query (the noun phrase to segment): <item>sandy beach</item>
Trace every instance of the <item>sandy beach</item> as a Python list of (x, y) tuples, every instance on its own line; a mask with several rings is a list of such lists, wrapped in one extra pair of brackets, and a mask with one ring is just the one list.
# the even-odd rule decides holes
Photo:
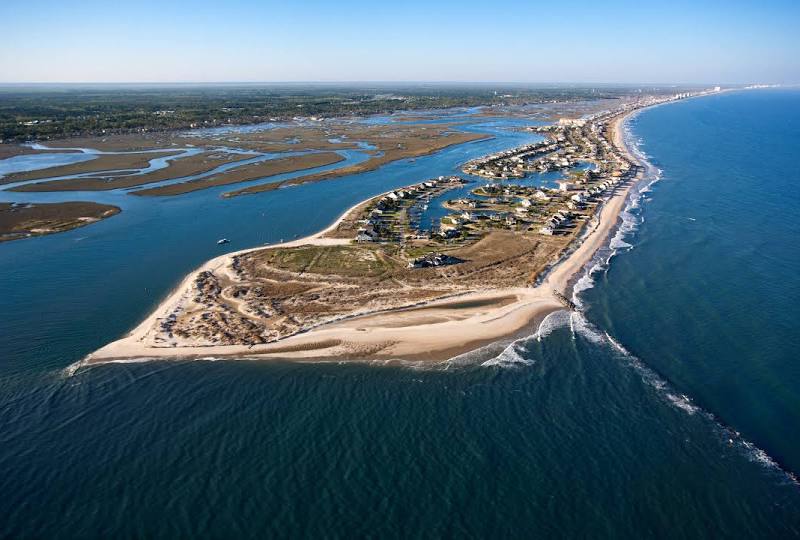
[[(269, 358), (316, 360), (392, 360), (443, 361), (538, 325), (549, 314), (565, 308), (554, 292), (558, 291), (568, 297), (573, 282), (599, 248), (604, 246), (615, 229), (631, 188), (632, 183), (620, 186), (603, 204), (579, 245), (555, 265), (538, 286), (477, 291), (403, 308), (381, 311), (328, 323), (271, 343), (251, 345), (172, 346), (156, 345), (150, 335), (151, 329), (189, 294), (196, 275), (203, 271), (221, 271), (229, 266), (236, 255), (277, 246), (242, 250), (212, 259), (193, 272), (139, 325), (128, 335), (103, 347), (86, 358), (84, 364), (118, 361), (140, 361), (158, 358), (202, 358), (206, 357)], [(347, 245), (351, 240), (325, 237), (362, 201), (348, 210), (326, 229), (311, 236), (280, 244), (284, 247), (307, 245)], [(625, 145), (621, 126), (630, 113), (624, 113), (611, 123), (614, 144), (634, 162), (639, 162)]]

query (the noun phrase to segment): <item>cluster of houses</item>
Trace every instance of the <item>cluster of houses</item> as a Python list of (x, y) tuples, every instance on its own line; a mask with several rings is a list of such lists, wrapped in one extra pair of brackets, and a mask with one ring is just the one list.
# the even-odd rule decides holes
[(452, 214), (442, 218), (441, 217), (439, 231), (434, 231), (434, 235), (444, 239), (452, 239), (460, 236), (466, 224), (475, 220), (478, 216), (466, 211), (460, 214)]
[[(623, 157), (617, 156), (621, 161), (619, 168), (613, 171), (610, 176), (606, 176), (600, 171), (587, 172), (586, 181), (591, 182), (590, 186), (584, 185), (582, 190), (579, 185), (564, 181), (559, 184), (559, 190), (568, 192), (569, 198), (566, 202), (565, 209), (560, 210), (548, 218), (539, 232), (545, 235), (553, 235), (560, 229), (568, 225), (574, 217), (573, 211), (584, 209), (588, 203), (596, 201), (635, 173), (638, 167), (632, 167)], [(578, 191), (572, 193), (573, 189)]]
[(451, 239), (461, 237), (464, 233), (468, 225), (476, 223), (482, 220), (486, 220), (501, 226), (512, 227), (516, 226), (519, 222), (522, 216), (516, 216), (511, 212), (504, 212), (492, 211), (479, 213), (466, 210), (459, 213), (455, 213), (441, 218), (439, 229), (432, 233), (433, 236), (443, 239)]
[[(517, 176), (523, 176), (530, 171), (558, 170), (574, 166), (579, 161), (593, 161), (596, 169), (558, 182), (558, 191), (539, 189), (534, 194), (527, 193), (515, 209), (516, 217), (524, 220), (534, 202), (547, 202), (553, 199), (564, 202), (564, 206), (548, 218), (539, 230), (540, 234), (551, 235), (570, 224), (577, 216), (573, 213), (581, 210), (636, 172), (636, 167), (612, 144), (609, 130), (611, 123), (622, 111), (642, 105), (635, 103), (611, 112), (606, 112), (579, 119), (561, 119), (557, 124), (530, 128), (534, 131), (548, 134), (548, 140), (538, 144), (524, 146), (472, 162), (465, 167), (465, 172), (501, 179)], [(474, 192), (478, 195), (497, 197), (520, 194), (510, 187), (504, 188), (496, 184), (487, 184)]]
[(463, 235), (467, 226), (483, 221), (491, 227), (502, 227), (514, 229), (531, 224), (537, 220), (533, 212), (535, 204), (548, 202), (555, 197), (562, 198), (546, 188), (534, 188), (511, 184), (502, 185), (490, 183), (473, 190), (474, 195), (489, 198), (485, 200), (477, 200), (469, 198), (455, 199), (447, 203), (458, 211), (442, 218), (439, 230), (434, 234), (444, 238), (451, 238)]
[[(530, 213), (535, 203), (545, 203), (555, 199), (560, 207), (555, 213), (549, 216), (539, 230), (541, 234), (552, 235), (572, 223), (585, 208), (634, 174), (637, 169), (611, 142), (610, 131), (611, 123), (619, 114), (647, 103), (632, 102), (614, 111), (601, 113), (577, 119), (561, 119), (555, 125), (537, 127), (530, 130), (548, 134), (546, 140), (490, 155), (467, 163), (462, 169), (465, 173), (496, 179), (520, 178), (533, 171), (561, 170), (572, 167), (580, 161), (591, 161), (596, 164), (596, 169), (559, 182), (558, 190), (524, 188), (520, 186), (502, 186), (495, 183), (486, 184), (473, 192), (477, 195), (490, 197), (487, 202), (490, 206), (508, 204), (511, 198), (518, 200), (512, 211), (474, 211), (487, 203), (466, 198), (452, 202), (460, 204), (459, 212), (442, 218), (439, 229), (430, 235), (448, 239), (462, 236), (467, 225), (482, 220), (504, 223), (508, 227), (515, 227), (520, 223), (530, 223)], [(393, 238), (397, 209), (414, 207), (447, 188), (442, 186), (465, 182), (460, 177), (440, 177), (389, 193), (377, 201), (359, 229), (355, 240), (359, 242), (373, 242)], [(439, 266), (446, 260), (436, 253), (413, 261), (409, 264), (414, 267)], [(671, 98), (651, 98), (652, 101), (665, 101), (682, 97), (675, 96)]]
[(462, 169), (464, 173), (495, 179), (521, 178), (533, 170), (555, 170), (562, 167), (567, 167), (572, 165), (565, 156), (552, 154), (559, 151), (559, 142), (558, 137), (508, 150), (468, 162)]
[(558, 229), (566, 226), (573, 221), (574, 214), (568, 211), (561, 210), (549, 217), (539, 232), (545, 235), (553, 235)]
[(546, 221), (544, 226), (540, 229), (540, 233), (546, 235), (552, 235), (559, 229), (569, 224), (574, 216), (571, 211), (584, 209), (589, 202), (595, 201), (604, 194), (611, 190), (621, 182), (621, 178), (612, 178), (570, 195), (566, 203), (566, 208), (558, 211)]
[(579, 161), (590, 160), (598, 162), (601, 174), (608, 175), (614, 167), (626, 167), (630, 166), (622, 156), (614, 149), (607, 132), (609, 121), (622, 112), (640, 105), (638, 102), (610, 112), (605, 112), (579, 119), (560, 119), (556, 124), (529, 128), (531, 131), (546, 134), (548, 139), (541, 142), (527, 145), (491, 155), (467, 163), (463, 169), (465, 173), (496, 179), (520, 178), (531, 172), (542, 172), (568, 169), (575, 166)]
[[(511, 196), (526, 198), (530, 195), (530, 188), (511, 184), (502, 186), (495, 183), (490, 183), (480, 187), (472, 192), (477, 195), (501, 198), (513, 197)], [(540, 189), (536, 189), (532, 196), (533, 198), (545, 201), (550, 200), (550, 195), (547, 194), (544, 187)], [(467, 199), (461, 199), (453, 202), (467, 202), (474, 203), (476, 208), (479, 203), (475, 201)], [(488, 201), (492, 203), (498, 202), (498, 199), (493, 198)], [(530, 207), (530, 201), (526, 204)]]
[(557, 123), (560, 127), (575, 127), (580, 128), (587, 124), (587, 118), (579, 118), (575, 119), (571, 118), (560, 118)]
[(442, 176), (432, 179), (388, 193), (379, 199), (369, 211), (366, 217), (360, 221), (360, 225), (354, 240), (359, 243), (368, 242), (374, 242), (392, 239), (394, 233), (393, 225), (396, 220), (393, 216), (391, 220), (387, 214), (393, 214), (398, 210), (404, 207), (410, 207), (431, 197), (465, 182), (462, 178), (455, 176)]

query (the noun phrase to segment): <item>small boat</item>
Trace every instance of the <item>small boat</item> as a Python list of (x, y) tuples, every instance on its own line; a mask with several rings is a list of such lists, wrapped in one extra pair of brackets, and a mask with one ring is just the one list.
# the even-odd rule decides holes
[(230, 243), (230, 240), (226, 238), (223, 238), (217, 241), (218, 246), (219, 245)]

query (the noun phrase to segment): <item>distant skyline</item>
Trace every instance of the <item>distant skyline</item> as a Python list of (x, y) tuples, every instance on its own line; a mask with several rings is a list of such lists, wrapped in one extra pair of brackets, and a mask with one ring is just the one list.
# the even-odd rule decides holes
[(800, 83), (800, 34), (796, 29), (800, 16), (800, 2), (778, 0), (684, 1), (655, 2), (570, 0), (559, 2), (512, 1), (501, 3), (462, 1), (382, 3), (361, 1), (327, 2), (313, 0), (299, 4), (250, 0), (176, 2), (88, 0), (76, 3), (47, 0), (8, 0), (0, 3), (5, 42), (0, 50), (0, 83), (75, 82), (296, 82), (409, 81), (561, 83), (701, 84)]

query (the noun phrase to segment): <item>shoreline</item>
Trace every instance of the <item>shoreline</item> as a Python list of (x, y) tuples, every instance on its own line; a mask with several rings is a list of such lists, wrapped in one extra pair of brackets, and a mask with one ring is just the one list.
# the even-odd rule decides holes
[[(538, 286), (474, 291), (400, 308), (348, 317), (329, 322), (271, 343), (255, 345), (220, 345), (175, 347), (149, 346), (144, 342), (148, 333), (164, 313), (169, 313), (190, 291), (191, 284), (199, 272), (217, 270), (229, 264), (236, 255), (266, 249), (307, 245), (345, 245), (351, 242), (347, 239), (326, 238), (350, 213), (371, 198), (356, 203), (325, 229), (314, 234), (284, 243), (240, 250), (215, 257), (187, 275), (181, 282), (144, 320), (125, 336), (95, 351), (79, 362), (75, 367), (112, 362), (136, 362), (157, 359), (189, 359), (231, 357), (243, 359), (279, 359), (313, 361), (379, 361), (404, 360), (412, 362), (441, 362), (511, 336), (540, 323), (549, 314), (566, 309), (554, 292), (569, 293), (578, 275), (592, 259), (597, 250), (605, 246), (616, 229), (632, 188), (644, 177), (641, 170), (632, 181), (618, 189), (597, 211), (594, 229), (587, 233), (575, 248), (551, 267)], [(626, 144), (623, 129), (624, 122), (646, 107), (621, 113), (610, 125), (613, 135), (613, 144), (635, 164), (642, 162)], [(453, 306), (468, 304), (477, 306), (464, 309)], [(471, 337), (466, 343), (462, 337), (466, 335)]]
[(51, 235), (69, 231), (96, 223), (114, 216), (121, 212), (121, 208), (117, 206), (89, 201), (64, 201), (47, 203), (20, 203), (0, 202), (0, 243)]

